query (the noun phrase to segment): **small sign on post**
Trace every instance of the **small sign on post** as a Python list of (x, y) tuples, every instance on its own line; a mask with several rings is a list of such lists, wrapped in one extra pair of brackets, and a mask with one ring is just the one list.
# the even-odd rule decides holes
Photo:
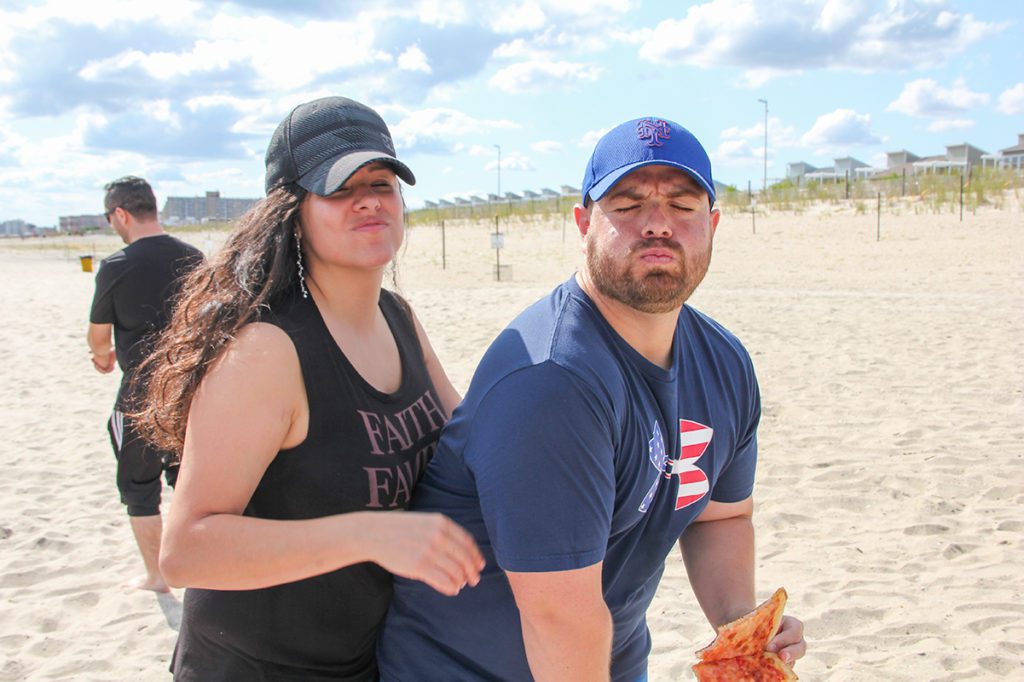
[(495, 231), (491, 235), (491, 246), (495, 251), (496, 259), (494, 271), (495, 280), (500, 282), (502, 279), (503, 268), (500, 262), (500, 252), (504, 245), (504, 236), (500, 231), (499, 218), (496, 214), (495, 219)]

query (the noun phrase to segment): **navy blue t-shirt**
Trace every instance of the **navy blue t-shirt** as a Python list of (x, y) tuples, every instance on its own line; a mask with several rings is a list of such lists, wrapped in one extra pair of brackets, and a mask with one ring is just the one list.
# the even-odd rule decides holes
[(750, 358), (737, 339), (712, 320), (686, 305), (680, 313), (670, 370), (647, 361), (609, 326), (573, 277), (517, 317), (496, 339), (478, 366), (467, 395), (444, 430), (436, 454), (415, 492), (411, 510), (443, 512), (472, 533), (488, 562), (480, 584), (451, 599), (418, 582), (396, 578), (394, 597), (379, 647), (382, 680), (531, 680), (515, 601), (504, 571), (540, 572), (578, 569), (603, 561), (603, 594), (614, 621), (612, 679), (633, 680), (644, 672), (651, 643), (644, 615), (655, 593), (667, 557), (685, 528), (711, 500), (734, 503), (751, 496), (756, 462), (756, 430), (760, 414), (759, 394)]

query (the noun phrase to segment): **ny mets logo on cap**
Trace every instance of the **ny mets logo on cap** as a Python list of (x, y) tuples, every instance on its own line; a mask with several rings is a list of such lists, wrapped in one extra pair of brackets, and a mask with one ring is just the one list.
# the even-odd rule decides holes
[(637, 137), (651, 147), (659, 147), (663, 145), (663, 140), (670, 140), (670, 129), (668, 124), (665, 120), (647, 118), (639, 120), (636, 126)]

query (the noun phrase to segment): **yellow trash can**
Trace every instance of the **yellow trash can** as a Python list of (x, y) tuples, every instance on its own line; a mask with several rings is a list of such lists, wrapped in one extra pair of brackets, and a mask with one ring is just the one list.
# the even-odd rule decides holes
[(84, 255), (80, 257), (81, 268), (83, 272), (93, 272), (92, 259), (93, 259), (92, 255)]

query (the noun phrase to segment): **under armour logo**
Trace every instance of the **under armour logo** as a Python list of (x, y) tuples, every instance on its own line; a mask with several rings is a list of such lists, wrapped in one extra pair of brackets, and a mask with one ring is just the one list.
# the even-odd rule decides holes
[(692, 505), (704, 497), (709, 491), (709, 482), (706, 473), (696, 465), (697, 460), (704, 454), (712, 439), (713, 431), (711, 427), (689, 420), (679, 419), (680, 435), (680, 458), (671, 462), (670, 476), (679, 475), (679, 485), (675, 510)]
[(663, 475), (668, 476), (665, 472), (667, 458), (667, 454), (659, 423), (655, 420), (652, 437), (649, 441), (649, 459), (658, 474), (638, 509), (641, 513), (645, 513), (649, 508), (652, 502), (660, 481)]
[(670, 128), (666, 121), (658, 119), (643, 119), (637, 122), (637, 137), (651, 147), (659, 147), (663, 145), (663, 140), (670, 140)]

